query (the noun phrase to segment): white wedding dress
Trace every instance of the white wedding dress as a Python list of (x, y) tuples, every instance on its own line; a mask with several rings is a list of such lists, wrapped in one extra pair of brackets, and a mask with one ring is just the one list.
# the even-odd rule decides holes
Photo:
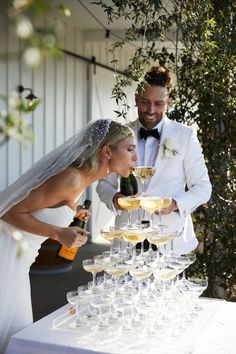
[[(19, 331), (33, 322), (32, 314), (31, 297), (29, 275), (29, 270), (31, 266), (38, 254), (38, 251), (41, 245), (47, 238), (19, 230), (0, 219), (0, 354), (4, 353), (6, 347), (11, 335)], [(72, 221), (76, 212), (66, 205), (55, 208), (47, 208), (31, 213), (34, 217), (46, 223), (55, 225), (61, 227), (67, 227)], [(27, 241), (29, 248), (18, 256), (19, 245), (19, 241), (16, 241), (11, 235), (18, 230), (22, 233), (25, 241)]]

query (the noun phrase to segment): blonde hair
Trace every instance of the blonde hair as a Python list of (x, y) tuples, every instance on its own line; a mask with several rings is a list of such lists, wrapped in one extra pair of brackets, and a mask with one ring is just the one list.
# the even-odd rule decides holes
[(127, 126), (126, 126), (114, 121), (111, 121), (107, 133), (104, 138), (96, 149), (95, 149), (93, 154), (87, 159), (83, 161), (82, 162), (80, 157), (74, 161), (71, 165), (71, 167), (77, 168), (83, 171), (92, 171), (96, 170), (99, 166), (99, 160), (100, 154), (102, 147), (106, 145), (110, 147), (111, 149), (115, 149), (116, 148), (118, 143), (128, 138), (132, 138), (136, 137), (132, 129)]

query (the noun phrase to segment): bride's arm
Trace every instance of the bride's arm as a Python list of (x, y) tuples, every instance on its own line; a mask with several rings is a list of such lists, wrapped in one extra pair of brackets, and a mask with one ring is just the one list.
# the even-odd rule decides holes
[(70, 172), (68, 173), (63, 173), (57, 176), (51, 178), (39, 187), (31, 192), (29, 196), (10, 209), (7, 213), (2, 216), (2, 219), (8, 223), (22, 230), (35, 234), (52, 238), (58, 241), (68, 247), (76, 247), (80, 246), (86, 242), (88, 232), (78, 227), (73, 227), (63, 228), (45, 223), (35, 218), (31, 213), (38, 210), (48, 207), (53, 207), (66, 204), (69, 205), (73, 202), (80, 193), (78, 186), (79, 182), (78, 176)]

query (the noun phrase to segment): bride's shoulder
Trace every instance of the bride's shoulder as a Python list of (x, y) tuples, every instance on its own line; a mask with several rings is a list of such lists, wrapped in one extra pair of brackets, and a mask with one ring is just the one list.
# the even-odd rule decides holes
[(67, 168), (54, 177), (52, 182), (58, 184), (66, 186), (70, 185), (69, 186), (72, 188), (79, 185), (77, 184), (80, 182), (81, 178), (79, 171), (74, 168), (68, 167), (70, 168)]

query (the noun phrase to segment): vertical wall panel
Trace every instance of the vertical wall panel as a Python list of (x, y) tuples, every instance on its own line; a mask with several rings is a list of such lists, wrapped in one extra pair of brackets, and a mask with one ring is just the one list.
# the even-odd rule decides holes
[[(76, 132), (87, 124), (87, 119), (91, 119), (87, 115), (87, 86), (88, 82), (87, 71), (87, 66), (88, 64), (84, 62), (79, 60), (75, 60), (75, 85), (74, 96), (75, 104), (74, 131)], [(76, 29), (74, 41), (74, 47), (76, 53), (83, 53), (83, 37), (81, 32)]]
[(55, 72), (54, 71), (54, 60), (51, 58), (47, 58), (45, 62), (45, 93), (44, 97), (45, 115), (45, 153), (49, 152), (55, 148), (54, 135), (54, 111), (55, 107), (54, 100), (54, 88), (55, 90), (54, 83), (55, 78), (54, 76)]
[[(57, 146), (63, 143), (64, 139), (64, 125), (65, 113), (64, 109), (65, 103), (64, 105), (65, 93), (65, 76), (66, 56), (61, 56), (63, 57), (55, 61), (55, 67), (56, 65), (55, 73), (56, 87), (55, 85), (56, 97), (55, 106), (56, 128), (56, 144)], [(65, 48), (66, 38), (66, 28), (64, 24), (63, 26), (63, 30), (62, 31), (64, 35), (62, 36), (60, 44), (62, 48)], [(59, 26), (58, 21), (55, 25)]]
[[(28, 140), (24, 145), (22, 144), (19, 145), (20, 151), (21, 167), (20, 174), (24, 173), (32, 164), (33, 162), (33, 154), (32, 143)], [(19, 62), (20, 68), (20, 77), (19, 84), (21, 84), (26, 88), (32, 88), (34, 93), (33, 72), (21, 61)], [(28, 113), (22, 116), (27, 123), (32, 127), (33, 123), (33, 111), (32, 113)], [(24, 98), (31, 92), (27, 90), (22, 93), (22, 97)]]
[[(7, 39), (7, 35), (8, 25), (7, 18), (2, 16), (1, 21), (2, 30), (0, 32), (0, 75), (0, 93), (6, 96), (7, 87), (8, 67), (8, 63), (7, 58), (8, 52), (7, 45), (8, 47)], [(6, 187), (8, 183), (8, 166), (7, 155), (8, 147), (6, 142), (2, 135), (0, 135), (0, 170), (1, 168), (0, 177), (0, 191)], [(3, 112), (7, 110), (7, 104), (2, 100), (0, 100), (0, 112)]]
[(44, 156), (45, 150), (45, 126), (44, 128), (45, 122), (45, 115), (44, 92), (44, 87), (45, 67), (44, 63), (38, 67), (34, 72), (34, 92), (37, 97), (42, 100), (42, 101), (34, 112), (33, 115), (34, 143), (33, 141), (32, 147), (33, 159), (33, 163), (34, 163)]
[[(8, 80), (7, 85), (8, 93), (15, 89), (18, 84), (20, 80), (20, 76), (19, 51), (19, 40), (8, 30), (8, 49), (9, 53), (8, 70)], [(8, 183), (10, 184), (14, 182), (20, 175), (21, 168), (20, 153), (20, 143), (14, 139), (10, 139), (8, 143)]]

